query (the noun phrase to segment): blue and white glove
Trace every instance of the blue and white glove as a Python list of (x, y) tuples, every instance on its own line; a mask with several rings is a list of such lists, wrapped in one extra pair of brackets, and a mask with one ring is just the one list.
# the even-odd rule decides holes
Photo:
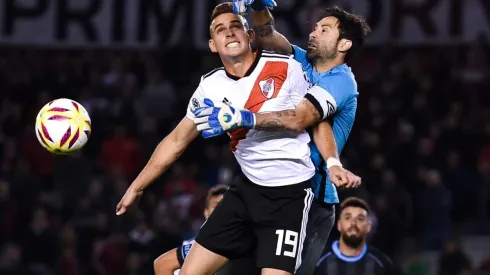
[(266, 8), (272, 9), (277, 6), (276, 2), (273, 0), (233, 0), (233, 9), (235, 14), (240, 14), (242, 15), (247, 13), (247, 10), (249, 6), (252, 10), (256, 11), (260, 11), (265, 9)]
[(205, 138), (209, 138), (221, 135), (227, 132), (235, 130), (238, 128), (252, 129), (255, 125), (255, 116), (251, 111), (245, 110), (238, 110), (228, 105), (224, 105), (223, 107), (215, 107), (212, 101), (206, 98), (204, 101), (205, 107), (197, 108), (194, 112), (195, 117), (194, 120), (198, 131), (202, 131), (201, 135)]

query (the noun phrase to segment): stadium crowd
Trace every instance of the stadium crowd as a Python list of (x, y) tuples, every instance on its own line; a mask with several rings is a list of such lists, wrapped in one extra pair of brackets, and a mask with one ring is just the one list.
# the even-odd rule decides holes
[[(115, 50), (56, 50), (0, 47), (0, 231), (0, 274), (77, 274), (120, 275), (151, 274), (154, 259), (160, 254), (179, 245), (183, 239), (191, 237), (203, 222), (202, 207), (207, 189), (217, 184), (229, 183), (238, 169), (227, 144), (227, 137), (215, 140), (200, 139), (191, 146), (178, 163), (146, 192), (137, 209), (122, 217), (115, 216), (115, 207), (131, 181), (147, 161), (156, 145), (185, 114), (188, 101), (202, 75), (220, 64), (216, 56), (181, 45), (174, 48), (148, 52)], [(490, 125), (489, 62), (488, 47), (481, 43), (463, 47), (398, 48), (389, 46), (365, 49), (351, 65), (359, 83), (359, 104), (356, 123), (342, 156), (344, 166), (363, 177), (363, 186), (356, 190), (342, 190), (341, 197), (355, 195), (368, 200), (373, 208), (375, 228), (370, 243), (395, 259), (406, 238), (416, 238), (419, 249), (441, 249), (440, 274), (467, 274), (471, 270), (490, 270), (490, 265), (472, 266), (462, 252), (446, 241), (460, 234), (482, 234), (490, 231)], [(39, 109), (50, 100), (59, 97), (73, 98), (85, 106), (92, 118), (92, 136), (84, 150), (70, 156), (53, 156), (39, 145), (34, 133), (34, 119)], [(406, 274), (425, 274), (408, 269)]]

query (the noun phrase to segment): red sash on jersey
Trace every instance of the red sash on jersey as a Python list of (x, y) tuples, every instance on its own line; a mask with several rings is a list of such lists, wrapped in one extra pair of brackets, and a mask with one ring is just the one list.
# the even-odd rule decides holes
[[(267, 61), (263, 67), (254, 84), (251, 92), (244, 106), (248, 110), (255, 113), (259, 112), (264, 103), (268, 100), (276, 98), (283, 84), (287, 78), (288, 72), (288, 63), (280, 61)], [(230, 133), (231, 143), (230, 141), (231, 150), (235, 152), (239, 141), (246, 138), (249, 129), (238, 129)]]

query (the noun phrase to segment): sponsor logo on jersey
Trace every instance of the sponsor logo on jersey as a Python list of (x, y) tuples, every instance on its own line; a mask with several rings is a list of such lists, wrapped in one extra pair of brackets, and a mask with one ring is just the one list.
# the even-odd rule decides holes
[(270, 79), (260, 81), (259, 84), (260, 87), (263, 95), (268, 99), (272, 98), (272, 97), (274, 93), (274, 78), (268, 78)]
[(196, 108), (200, 107), (199, 101), (195, 98), (192, 98), (192, 104), (194, 108)]

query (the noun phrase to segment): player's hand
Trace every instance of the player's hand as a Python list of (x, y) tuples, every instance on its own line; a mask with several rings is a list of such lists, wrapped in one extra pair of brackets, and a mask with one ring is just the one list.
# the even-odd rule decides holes
[(341, 167), (342, 166), (331, 166), (329, 169), (329, 175), (330, 179), (337, 187), (348, 188), (357, 188), (361, 183), (361, 178), (350, 171)]
[(253, 128), (255, 124), (255, 115), (251, 112), (247, 110), (239, 110), (225, 104), (223, 107), (215, 107), (213, 102), (209, 99), (204, 99), (205, 107), (197, 108), (194, 112), (195, 117), (194, 122), (196, 125), (198, 131), (202, 131), (201, 135), (205, 138), (208, 138), (221, 135), (225, 132), (236, 130), (238, 127), (249, 129)]
[(336, 166), (332, 166), (328, 169), (329, 173), (329, 177), (332, 182), (338, 187), (343, 187), (347, 185), (348, 181), (347, 170), (346, 170), (340, 166), (334, 165)]
[(352, 171), (346, 170), (347, 173), (348, 183), (345, 187), (348, 188), (356, 188), (360, 186), (362, 181), (361, 177), (358, 176), (351, 172)]
[(272, 9), (277, 6), (276, 2), (273, 0), (233, 0), (233, 10), (235, 14), (246, 14), (249, 6), (253, 9), (251, 10), (259, 11), (263, 10), (266, 8)]
[(142, 190), (134, 189), (136, 188), (129, 187), (125, 193), (121, 200), (118, 204), (116, 208), (116, 215), (121, 215), (125, 213), (126, 213), (127, 209), (138, 200), (142, 196), (143, 192)]

